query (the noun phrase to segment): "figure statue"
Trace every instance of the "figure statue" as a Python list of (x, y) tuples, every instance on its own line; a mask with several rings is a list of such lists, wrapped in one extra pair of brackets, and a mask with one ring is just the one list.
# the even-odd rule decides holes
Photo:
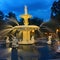
[(15, 36), (13, 37), (12, 38), (12, 47), (18, 47), (18, 40)]
[(9, 41), (9, 37), (7, 35), (6, 42), (7, 43), (11, 42)]
[(9, 47), (10, 45), (10, 41), (8, 36), (6, 36), (6, 47)]
[(34, 36), (31, 37), (31, 42), (34, 42)]
[(52, 35), (50, 35), (49, 34), (47, 43), (50, 44), (51, 44)]

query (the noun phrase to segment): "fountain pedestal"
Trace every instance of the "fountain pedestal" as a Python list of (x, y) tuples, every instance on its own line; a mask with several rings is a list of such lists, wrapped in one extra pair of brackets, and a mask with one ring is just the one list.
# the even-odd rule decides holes
[(23, 41), (27, 41), (27, 43), (30, 39), (30, 31), (23, 31)]
[[(31, 28), (32, 26), (25, 27), (25, 29), (24, 30), (22, 30), (22, 39), (20, 40), (20, 42), (18, 42), (18, 44), (33, 44), (35, 39), (34, 39), (34, 35), (31, 36), (31, 31), (33, 30)], [(26, 28), (29, 28), (29, 30), (27, 29)], [(24, 28), (24, 27), (23, 28)], [(34, 32), (33, 33), (34, 33)]]

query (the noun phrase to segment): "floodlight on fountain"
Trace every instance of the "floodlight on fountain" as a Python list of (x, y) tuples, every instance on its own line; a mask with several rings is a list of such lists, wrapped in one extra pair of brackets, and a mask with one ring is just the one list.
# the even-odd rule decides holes
[(34, 32), (34, 30), (31, 31)]

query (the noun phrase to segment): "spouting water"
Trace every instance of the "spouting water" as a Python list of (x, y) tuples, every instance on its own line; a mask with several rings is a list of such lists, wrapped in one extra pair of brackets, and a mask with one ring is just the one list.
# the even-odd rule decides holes
[(43, 37), (43, 33), (38, 29), (38, 31), (41, 37)]

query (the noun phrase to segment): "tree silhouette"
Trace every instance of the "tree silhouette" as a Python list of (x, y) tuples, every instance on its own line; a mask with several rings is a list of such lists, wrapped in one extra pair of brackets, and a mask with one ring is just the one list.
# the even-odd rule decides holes
[[(51, 19), (55, 22), (58, 27), (59, 28), (56, 28), (60, 30), (60, 4), (60, 0), (56, 1), (55, 0), (51, 8)], [(60, 31), (58, 32), (58, 33), (60, 37)]]
[(20, 26), (21, 25), (24, 25), (24, 19), (22, 17), (19, 21)]
[(11, 12), (9, 12), (6, 16), (5, 14), (5, 19), (6, 21), (10, 19), (14, 19), (17, 20), (15, 13)]
[(11, 12), (9, 12), (7, 17), (10, 18), (15, 18), (16, 20), (16, 16), (15, 13)]
[(0, 20), (3, 20), (4, 16), (3, 12), (1, 10), (0, 12)]
[[(44, 20), (36, 17), (34, 17), (29, 19), (28, 18), (29, 25), (35, 25), (40, 26), (40, 25), (43, 21)], [(24, 19), (22, 17), (20, 20), (20, 25), (24, 25)]]
[(43, 21), (44, 20), (36, 17), (31, 18), (33, 19), (29, 19), (29, 25), (35, 25), (40, 26), (40, 25)]
[[(18, 22), (18, 21), (16, 17), (15, 13), (11, 12), (9, 12), (5, 17), (5, 19), (6, 23), (10, 24), (14, 26), (17, 25), (13, 22), (10, 22), (12, 21), (13, 21), (13, 20)], [(9, 20), (10, 20), (10, 21), (9, 21)]]
[(49, 21), (45, 23), (45, 25), (44, 23), (42, 27), (45, 28), (43, 27), (47, 27), (50, 32), (56, 32), (56, 29), (59, 28), (59, 25), (56, 25), (58, 24), (53, 21)]
[(2, 29), (2, 25), (5, 23), (4, 18), (4, 14), (1, 10), (0, 12), (0, 31)]
[(55, 21), (59, 23), (60, 23), (60, 0), (56, 1), (55, 0), (51, 8), (51, 18)]

